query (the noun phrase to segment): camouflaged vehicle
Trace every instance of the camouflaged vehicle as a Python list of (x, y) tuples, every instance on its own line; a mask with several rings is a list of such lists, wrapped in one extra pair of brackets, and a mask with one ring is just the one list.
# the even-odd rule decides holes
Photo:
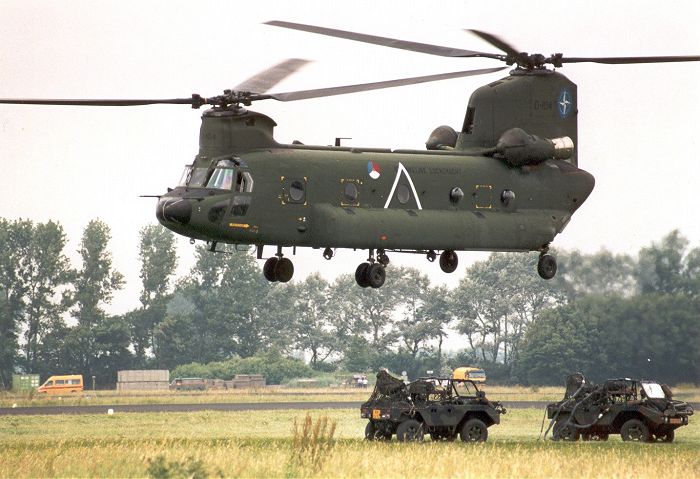
[(601, 385), (590, 384), (580, 372), (567, 377), (567, 389), (563, 400), (547, 405), (547, 415), (550, 420), (550, 424), (545, 435), (551, 430), (553, 440), (575, 441), (580, 438), (584, 440), (607, 440), (610, 434), (620, 434), (623, 441), (656, 442), (673, 442), (676, 428), (688, 424), (689, 418), (694, 412), (692, 406), (686, 402), (673, 400), (671, 389), (654, 381), (624, 378), (607, 380)]
[(377, 375), (377, 383), (371, 397), (361, 407), (361, 417), (369, 420), (365, 430), (365, 439), (370, 440), (391, 440), (394, 433), (399, 441), (422, 441), (427, 433), (434, 440), (454, 441), (458, 434), (462, 441), (469, 442), (487, 441), (489, 427), (500, 422), (500, 415), (507, 411), (499, 403), (489, 401), (473, 381), (448, 378), (426, 377), (407, 384), (381, 370)]

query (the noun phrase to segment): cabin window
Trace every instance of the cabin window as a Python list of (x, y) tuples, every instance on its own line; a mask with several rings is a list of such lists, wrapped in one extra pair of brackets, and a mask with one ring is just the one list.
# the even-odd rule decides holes
[(214, 171), (207, 184), (207, 188), (213, 188), (230, 190), (232, 186), (234, 174), (234, 170), (230, 168), (219, 168), (217, 167)]
[(400, 184), (397, 189), (397, 196), (399, 203), (404, 204), (405, 204), (409, 201), (410, 197), (410, 191), (408, 186), (404, 184)]
[(289, 192), (289, 197), (292, 202), (300, 203), (304, 202), (305, 192), (305, 187), (303, 182), (299, 180), (294, 180), (290, 183)]
[(186, 165), (186, 166), (183, 172), (180, 180), (178, 184), (178, 186), (186, 186), (191, 176), (193, 167), (192, 165)]
[(343, 196), (346, 203), (356, 203), (359, 193), (356, 183), (347, 182), (349, 183), (345, 183)]
[(235, 196), (233, 199), (233, 205), (231, 210), (231, 214), (235, 216), (243, 216), (246, 214), (250, 204), (250, 196)]

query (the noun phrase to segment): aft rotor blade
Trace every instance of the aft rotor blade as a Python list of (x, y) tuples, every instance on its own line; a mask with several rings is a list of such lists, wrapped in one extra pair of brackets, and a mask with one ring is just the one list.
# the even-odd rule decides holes
[(607, 64), (632, 64), (655, 63), (687, 62), (700, 61), (700, 56), (647, 56), (643, 57), (565, 57), (561, 58), (561, 63), (576, 63), (589, 62)]
[(258, 100), (271, 98), (281, 101), (292, 101), (353, 93), (415, 84), (449, 79), (493, 73), (505, 69), (505, 67), (482, 69), (447, 73), (377, 82), (343, 86), (300, 91), (259, 95), (250, 96), (252, 100)]
[(517, 56), (520, 52), (514, 47), (499, 37), (495, 35), (485, 32), (478, 30), (470, 29), (465, 30), (471, 32), (500, 50), (511, 56)]
[(329, 36), (394, 48), (435, 55), (449, 57), (483, 57), (503, 60), (503, 55), (480, 52), (408, 41), (353, 32), (309, 25), (275, 20), (266, 22), (265, 24)]
[(0, 99), (0, 104), (20, 104), (43, 105), (80, 106), (135, 106), (159, 104), (186, 104), (196, 106), (205, 103), (202, 98), (193, 96), (192, 98), (164, 99), (92, 99), (88, 100), (78, 99)]
[(308, 60), (293, 58), (281, 62), (249, 78), (232, 89), (235, 91), (242, 91), (260, 93), (264, 93), (276, 85), (290, 75), (294, 73), (311, 61)]

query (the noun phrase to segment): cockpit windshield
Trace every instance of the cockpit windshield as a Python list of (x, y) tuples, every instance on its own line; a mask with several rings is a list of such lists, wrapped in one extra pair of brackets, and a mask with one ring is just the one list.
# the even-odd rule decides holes
[(225, 189), (230, 190), (232, 186), (234, 175), (234, 170), (230, 168), (219, 168), (217, 167), (214, 171), (207, 184), (207, 187), (210, 188)]
[(184, 170), (178, 186), (200, 187), (203, 186), (205, 181), (208, 169), (200, 167), (198, 168), (193, 168), (193, 165), (187, 165)]

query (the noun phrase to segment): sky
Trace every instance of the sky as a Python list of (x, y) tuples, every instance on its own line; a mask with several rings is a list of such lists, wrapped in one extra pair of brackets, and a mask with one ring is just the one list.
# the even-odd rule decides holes
[[(313, 62), (278, 85), (274, 92), (291, 91), (498, 66), (496, 60), (443, 58), (267, 26), (265, 20), (284, 20), (459, 48), (501, 53), (463, 29), (477, 29), (496, 34), (523, 51), (581, 56), (700, 55), (700, 1), (611, 1), (366, 1), (340, 2), (322, 1), (64, 1), (0, 0), (0, 98), (166, 98), (216, 95), (285, 58), (304, 58)], [(138, 232), (145, 225), (155, 223), (155, 200), (138, 195), (157, 195), (176, 185), (183, 168), (197, 153), (201, 110), (175, 105), (112, 108), (0, 105), (0, 218), (60, 221), (69, 239), (67, 254), (78, 265), (77, 251), (82, 231), (90, 220), (98, 217), (111, 226), (114, 266), (126, 276), (127, 286), (116, 295), (110, 311), (118, 314), (139, 306)], [(694, 211), (700, 178), (699, 160), (700, 64), (628, 65), (568, 64), (561, 71), (578, 85), (579, 165), (597, 177), (595, 190), (553, 246), (592, 253), (604, 248), (613, 252), (633, 254), (677, 228), (695, 246), (700, 245), (700, 224)], [(332, 144), (335, 137), (350, 137), (343, 144), (361, 147), (422, 148), (432, 129), (446, 123), (459, 131), (471, 91), (508, 74), (506, 70), (495, 74), (336, 97), (284, 103), (272, 100), (256, 103), (252, 108), (276, 120), (275, 138), (281, 143)], [(324, 261), (319, 250), (300, 250), (294, 259), (297, 280), (317, 270), (330, 281), (342, 273), (353, 273), (367, 252), (340, 251), (331, 262)], [(435, 284), (456, 285), (470, 263), (488, 256), (483, 253), (460, 253), (460, 268), (450, 276), (418, 256), (391, 254), (392, 264), (420, 267)], [(179, 275), (192, 265), (193, 247), (181, 237)]]

